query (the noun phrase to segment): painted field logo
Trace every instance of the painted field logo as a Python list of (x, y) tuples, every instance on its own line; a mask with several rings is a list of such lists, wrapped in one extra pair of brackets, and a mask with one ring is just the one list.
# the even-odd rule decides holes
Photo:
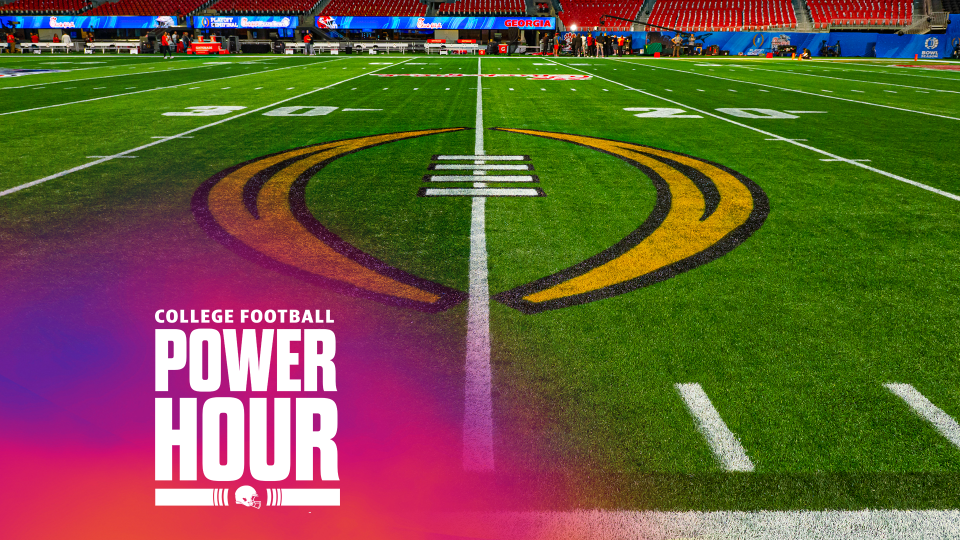
[[(653, 183), (658, 197), (653, 211), (638, 228), (608, 249), (559, 272), (492, 296), (495, 300), (528, 314), (606, 299), (665, 280), (709, 262), (733, 250), (760, 228), (768, 213), (768, 200), (760, 187), (734, 170), (690, 156), (638, 144), (552, 132), (495, 128), (496, 131), (535, 136), (579, 145), (612, 155), (641, 170)], [(306, 184), (333, 160), (370, 147), (422, 136), (460, 131), (467, 128), (449, 128), (376, 135), (307, 146), (252, 160), (218, 173), (199, 187), (191, 203), (196, 220), (211, 236), (240, 255), (268, 267), (342, 293), (427, 312), (443, 311), (465, 300), (468, 294), (399, 270), (349, 244), (327, 229), (307, 208), (305, 198)]]

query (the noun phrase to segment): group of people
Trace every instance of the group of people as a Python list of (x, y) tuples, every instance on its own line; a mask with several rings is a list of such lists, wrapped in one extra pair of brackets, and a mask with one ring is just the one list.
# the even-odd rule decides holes
[[(632, 39), (629, 35), (610, 35), (604, 33), (595, 37), (590, 33), (585, 34), (567, 34), (567, 39), (574, 57), (600, 57), (621, 56), (631, 53)], [(559, 32), (552, 35), (544, 34), (541, 39), (541, 54), (548, 54), (552, 51), (554, 56), (558, 56), (563, 46)]]
[(165, 32), (160, 36), (160, 50), (164, 55), (164, 59), (173, 58), (174, 52), (185, 52), (190, 46), (193, 41), (191, 34), (187, 32), (183, 32), (182, 36), (178, 36), (177, 32), (174, 30), (172, 34)]
[(604, 33), (595, 37), (591, 34), (581, 35), (574, 35), (572, 42), (572, 47), (573, 55), (579, 57), (599, 57), (622, 56), (625, 54), (631, 54), (632, 48), (632, 38), (628, 35), (610, 35)]
[[(17, 38), (13, 31), (9, 31), (4, 38), (7, 44), (7, 53), (13, 53), (16, 51)], [(52, 40), (53, 43), (61, 43), (65, 45), (69, 48), (72, 44), (72, 37), (67, 33), (63, 33), (62, 35), (54, 33)], [(34, 32), (29, 35), (30, 43), (35, 44), (39, 44), (39, 35)]]

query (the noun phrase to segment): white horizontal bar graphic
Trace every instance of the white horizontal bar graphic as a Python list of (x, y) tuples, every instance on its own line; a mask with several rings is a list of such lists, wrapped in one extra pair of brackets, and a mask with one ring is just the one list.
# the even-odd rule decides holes
[(502, 182), (536, 182), (535, 176), (527, 175), (493, 176), (488, 175), (480, 177), (471, 175), (427, 175), (424, 180), (431, 182), (473, 182), (481, 179), (485, 182), (491, 183)]

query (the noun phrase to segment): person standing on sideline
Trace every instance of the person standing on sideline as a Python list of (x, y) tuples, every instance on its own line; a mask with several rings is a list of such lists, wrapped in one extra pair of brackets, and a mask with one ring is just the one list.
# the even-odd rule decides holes
[(161, 40), (160, 51), (164, 54), (163, 58), (167, 59), (169, 54), (172, 57), (170, 53), (170, 39), (167, 33), (165, 31), (161, 36)]
[(16, 38), (14, 33), (12, 31), (7, 34), (6, 38), (7, 42), (8, 53), (14, 53), (15, 51)]
[(70, 35), (70, 34), (65, 32), (62, 36), (62, 40), (61, 41), (66, 47), (65, 51), (69, 53), (71, 48), (72, 48), (72, 39)]
[(307, 56), (312, 56), (314, 53), (312, 41), (312, 35), (308, 30), (303, 36), (303, 40), (306, 46), (305, 52)]
[(625, 39), (623, 35), (621, 35), (617, 37), (618, 49), (617, 56), (622, 57), (624, 53), (624, 51)]
[(678, 32), (672, 39), (671, 41), (673, 44), (672, 57), (680, 57), (680, 47), (682, 42), (682, 38)]

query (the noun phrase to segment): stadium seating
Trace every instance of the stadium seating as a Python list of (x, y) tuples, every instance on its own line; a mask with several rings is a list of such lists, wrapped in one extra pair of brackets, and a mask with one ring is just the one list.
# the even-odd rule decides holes
[(320, 13), (320, 15), (331, 16), (425, 16), (427, 5), (421, 3), (417, 0), (385, 0), (378, 2), (371, 2), (367, 0), (331, 0)]
[(913, 8), (913, 0), (807, 0), (813, 22), (815, 28), (825, 28), (829, 26), (848, 25), (877, 25), (900, 26), (907, 25), (912, 22)]
[(185, 16), (203, 5), (206, 0), (120, 0), (116, 2), (106, 2), (87, 12), (83, 15), (96, 16)]
[(525, 14), (525, 5), (523, 0), (460, 0), (454, 3), (447, 3), (441, 4), (437, 14), (443, 16), (450, 15), (484, 14), (493, 15), (521, 15)]
[(648, 20), (649, 23), (674, 29), (690, 31), (734, 31), (745, 30), (750, 31), (774, 28), (796, 28), (797, 23), (795, 11), (790, 0), (658, 0)]
[(77, 14), (90, 7), (91, 3), (87, 0), (17, 0), (0, 6), (0, 13), (17, 14), (51, 15), (54, 14)]
[(302, 14), (311, 11), (320, 0), (220, 0), (209, 7), (223, 14)]
[[(605, 14), (631, 19), (635, 19), (643, 2), (639, 0), (613, 1), (609, 0), (586, 0), (581, 2), (570, 0), (566, 0), (563, 4), (563, 10), (558, 14), (564, 24), (568, 28), (575, 24), (579, 28), (588, 28), (601, 26), (600, 19)], [(605, 19), (603, 27), (609, 29), (629, 29), (632, 23), (615, 19)]]

